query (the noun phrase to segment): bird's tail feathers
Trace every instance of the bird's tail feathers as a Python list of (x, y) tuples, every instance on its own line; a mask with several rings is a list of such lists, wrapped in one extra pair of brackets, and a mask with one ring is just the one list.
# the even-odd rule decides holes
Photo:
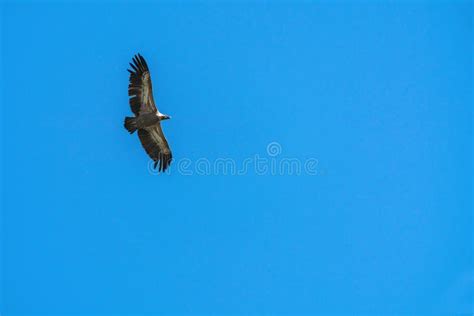
[(136, 118), (132, 117), (126, 117), (124, 122), (124, 126), (128, 131), (131, 135), (132, 134), (137, 130), (137, 125)]

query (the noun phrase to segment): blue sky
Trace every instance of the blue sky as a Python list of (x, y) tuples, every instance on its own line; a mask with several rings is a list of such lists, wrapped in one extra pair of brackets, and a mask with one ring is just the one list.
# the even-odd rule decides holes
[[(113, 3), (92, 1), (79, 3), (12, 1), (1, 3), (2, 111), (2, 314), (220, 314), (394, 314), (472, 314), (473, 279), (472, 164), (472, 3), (468, 2), (262, 2), (225, 2), (217, 1)], [(156, 101), (161, 111), (174, 117), (163, 126), (175, 158), (169, 174), (157, 176), (148, 170), (148, 160), (135, 135), (131, 136), (122, 127), (123, 117), (129, 114), (126, 65), (138, 51), (146, 58), (151, 69)], [(179, 160), (228, 158), (238, 162), (257, 155), (268, 158), (267, 144), (277, 142), (282, 153), (275, 158), (317, 159), (317, 174), (279, 175), (248, 173), (238, 176), (217, 174), (187, 176), (177, 171)]]

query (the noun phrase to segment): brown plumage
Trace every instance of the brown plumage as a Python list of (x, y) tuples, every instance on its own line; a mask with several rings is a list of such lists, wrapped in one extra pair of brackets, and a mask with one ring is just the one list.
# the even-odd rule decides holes
[(129, 63), (132, 69), (128, 69), (130, 74), (128, 90), (130, 107), (136, 117), (125, 117), (124, 127), (132, 134), (136, 131), (143, 147), (149, 156), (154, 162), (154, 168), (158, 167), (158, 171), (165, 171), (169, 166), (172, 160), (172, 154), (170, 148), (161, 128), (161, 121), (171, 118), (169, 116), (159, 112), (155, 104), (153, 97), (151, 78), (147, 63), (141, 55), (137, 54), (133, 59), (133, 63)]

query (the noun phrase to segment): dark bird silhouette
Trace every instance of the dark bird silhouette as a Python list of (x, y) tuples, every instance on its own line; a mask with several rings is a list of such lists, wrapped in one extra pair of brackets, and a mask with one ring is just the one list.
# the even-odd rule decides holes
[(133, 117), (126, 117), (124, 123), (125, 128), (132, 134), (136, 131), (143, 147), (149, 156), (154, 162), (154, 169), (158, 167), (158, 171), (165, 171), (169, 166), (172, 160), (172, 154), (170, 148), (161, 128), (161, 121), (172, 118), (170, 116), (160, 113), (157, 108), (153, 99), (152, 84), (149, 70), (145, 60), (139, 53), (133, 57), (133, 63), (129, 63), (132, 69), (127, 69), (130, 74), (128, 90), (130, 107), (135, 116)]

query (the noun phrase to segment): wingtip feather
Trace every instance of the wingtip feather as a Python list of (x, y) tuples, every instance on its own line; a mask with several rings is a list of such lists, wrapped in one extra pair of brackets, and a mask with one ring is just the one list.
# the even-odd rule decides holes
[(148, 66), (144, 58), (144, 57), (139, 54), (138, 55), (140, 60), (143, 66), (145, 71), (147, 71), (148, 70)]

